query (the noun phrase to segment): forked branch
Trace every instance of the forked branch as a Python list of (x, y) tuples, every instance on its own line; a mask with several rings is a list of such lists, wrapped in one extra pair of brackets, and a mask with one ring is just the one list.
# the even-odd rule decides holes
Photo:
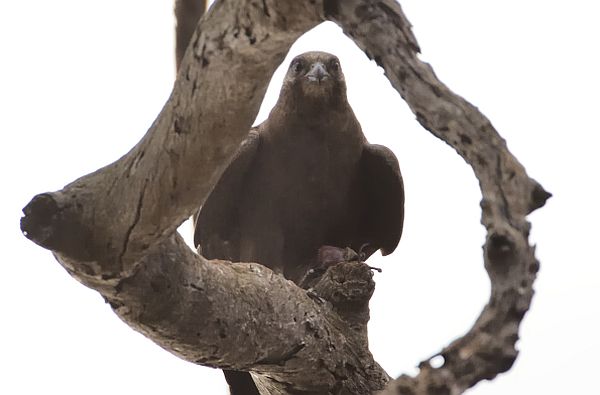
[[(38, 195), (25, 207), (22, 228), (28, 238), (53, 252), (61, 264), (77, 279), (102, 293), (120, 317), (166, 349), (190, 361), (209, 366), (251, 370), (265, 394), (307, 391), (364, 394), (383, 388), (389, 378), (371, 358), (366, 342), (366, 305), (371, 293), (364, 294), (363, 309), (341, 319), (335, 301), (312, 298), (293, 284), (255, 264), (228, 264), (204, 261), (185, 246), (174, 230), (202, 203), (252, 124), (272, 74), (298, 36), (327, 18), (334, 21), (381, 67), (425, 128), (454, 148), (473, 168), (482, 189), (482, 221), (488, 233), (484, 250), (484, 263), (493, 285), (490, 300), (471, 330), (440, 352), (446, 363), (436, 368), (424, 360), (416, 377), (403, 376), (393, 382), (384, 393), (417, 394), (460, 393), (481, 380), (490, 379), (510, 368), (515, 359), (519, 325), (530, 304), (538, 264), (528, 240), (529, 226), (526, 215), (543, 204), (550, 195), (525, 172), (487, 118), (438, 80), (430, 66), (418, 59), (419, 48), (401, 8), (394, 0), (256, 1), (218, 1), (202, 19), (181, 62), (173, 93), (144, 138), (121, 159), (64, 187), (61, 191)], [(367, 291), (372, 283), (359, 264), (346, 263), (330, 269), (318, 291), (327, 296), (339, 275), (359, 276)]]

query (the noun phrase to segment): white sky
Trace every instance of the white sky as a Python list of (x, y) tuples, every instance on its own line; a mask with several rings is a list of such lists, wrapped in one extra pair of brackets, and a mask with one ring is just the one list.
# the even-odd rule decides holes
[[(0, 110), (2, 193), (0, 236), (4, 243), (4, 261), (0, 268), (0, 394), (66, 393), (226, 394), (221, 372), (180, 361), (122, 323), (97, 294), (73, 280), (47, 252), (25, 239), (19, 232), (20, 209), (37, 193), (60, 189), (63, 185), (120, 157), (144, 135), (169, 95), (174, 78), (172, 1), (168, 0), (44, 1), (0, 2)], [(600, 31), (596, 1), (553, 1), (407, 0), (402, 2), (423, 51), (423, 59), (431, 63), (441, 80), (481, 109), (506, 139), (511, 150), (534, 178), (555, 195), (546, 207), (530, 216), (541, 266), (533, 306), (521, 329), (520, 355), (512, 370), (493, 381), (479, 384), (469, 394), (596, 394), (600, 347), (600, 259), (597, 251), (599, 146), (598, 95), (600, 88), (598, 45)], [(376, 277), (377, 289), (371, 302), (370, 343), (375, 357), (392, 376), (415, 371), (414, 366), (468, 329), (488, 298), (489, 286), (482, 264), (483, 227), (479, 224), (479, 192), (472, 171), (450, 148), (423, 130), (380, 71), (333, 24), (325, 24), (300, 38), (288, 57), (309, 50), (325, 50), (339, 55), (348, 83), (348, 97), (370, 141), (389, 146), (398, 156), (405, 179), (407, 197), (405, 231), (398, 250), (388, 258), (369, 261), (385, 270)], [(277, 96), (283, 72), (277, 71), (258, 119), (264, 119)], [(181, 230), (188, 236), (191, 230), (186, 224)]]

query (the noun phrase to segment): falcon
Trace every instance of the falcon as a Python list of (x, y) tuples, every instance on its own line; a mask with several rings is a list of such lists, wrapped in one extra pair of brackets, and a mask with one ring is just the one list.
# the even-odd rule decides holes
[[(297, 283), (312, 269), (320, 265), (319, 250), (325, 246), (354, 249), (366, 259), (379, 249), (385, 256), (393, 252), (401, 238), (404, 215), (404, 188), (398, 162), (392, 151), (383, 146), (368, 143), (346, 97), (346, 84), (337, 56), (323, 52), (307, 52), (294, 58), (285, 77), (279, 98), (267, 120), (251, 130), (197, 214), (195, 224), (194, 243), (205, 258), (259, 263)], [(255, 386), (251, 391), (247, 387), (253, 384), (248, 373), (225, 371), (233, 395), (257, 393)]]

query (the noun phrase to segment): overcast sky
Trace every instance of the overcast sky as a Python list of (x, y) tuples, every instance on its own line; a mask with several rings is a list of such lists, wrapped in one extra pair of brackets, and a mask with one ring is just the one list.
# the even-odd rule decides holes
[[(24, 239), (19, 230), (20, 209), (37, 193), (54, 190), (120, 157), (142, 137), (169, 96), (174, 78), (172, 2), (168, 0), (42, 1), (0, 2), (0, 109), (2, 198), (0, 230), (5, 254), (0, 270), (0, 364), (0, 393), (126, 394), (226, 394), (221, 372), (179, 360), (121, 322), (98, 294), (73, 280), (47, 251)], [(406, 0), (402, 3), (422, 49), (422, 59), (430, 63), (441, 80), (487, 115), (531, 176), (555, 195), (544, 208), (531, 215), (532, 237), (541, 266), (532, 307), (524, 321), (518, 346), (521, 352), (512, 370), (493, 381), (478, 384), (469, 394), (597, 394), (600, 340), (600, 260), (598, 252), (599, 143), (598, 94), (600, 90), (599, 11), (593, 1)], [(416, 365), (470, 328), (488, 298), (489, 284), (481, 261), (484, 230), (480, 223), (478, 184), (470, 168), (454, 151), (423, 129), (379, 69), (330, 22), (302, 36), (275, 75), (257, 120), (263, 120), (276, 100), (283, 74), (291, 57), (308, 50), (324, 50), (338, 54), (346, 76), (349, 100), (370, 142), (388, 145), (398, 156), (407, 189), (405, 233), (396, 252), (385, 258), (374, 257), (369, 263), (383, 268), (371, 304), (370, 345), (375, 357), (392, 376), (416, 372)], [(185, 223), (180, 231), (188, 238), (192, 229)]]

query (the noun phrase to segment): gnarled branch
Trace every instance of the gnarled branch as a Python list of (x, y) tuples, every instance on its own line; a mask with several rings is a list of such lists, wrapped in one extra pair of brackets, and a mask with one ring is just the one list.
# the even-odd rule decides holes
[(170, 236), (182, 222), (194, 212), (214, 185), (240, 142), (247, 134), (256, 116), (271, 75), (283, 59), (292, 43), (303, 33), (323, 20), (318, 6), (295, 1), (245, 1), (235, 2), (216, 2), (199, 25), (181, 66), (173, 92), (156, 120), (142, 140), (129, 152), (117, 161), (68, 185), (60, 191), (36, 196), (26, 208), (21, 228), (31, 240), (55, 252), (61, 260), (71, 260), (76, 267), (84, 263), (85, 269), (79, 271), (83, 282), (95, 288), (115, 285), (120, 278), (129, 276), (150, 247)]
[[(336, 305), (335, 279), (347, 275), (370, 289), (361, 264), (345, 263), (331, 268), (315, 288), (318, 298), (310, 298), (301, 289), (255, 264), (226, 265), (203, 260), (188, 249), (175, 234), (176, 227), (201, 204), (253, 122), (271, 75), (297, 37), (326, 18), (333, 20), (381, 67), (424, 127), (449, 144), (473, 167), (482, 189), (482, 222), (488, 231), (483, 258), (493, 286), (490, 301), (471, 330), (440, 352), (446, 363), (436, 369), (425, 360), (417, 377), (401, 376), (385, 392), (406, 394), (459, 393), (483, 379), (489, 379), (510, 368), (515, 358), (519, 324), (530, 303), (538, 264), (528, 240), (529, 225), (525, 215), (543, 205), (549, 194), (527, 174), (490, 123), (475, 107), (449, 90), (418, 57), (419, 48), (400, 6), (393, 0), (258, 1), (242, 0), (235, 2), (218, 1), (202, 19), (183, 58), (172, 95), (145, 137), (121, 159), (66, 186), (63, 190), (36, 196), (25, 208), (22, 229), (31, 240), (53, 251), (58, 260), (77, 279), (102, 293), (122, 319), (166, 349), (190, 361), (210, 366), (251, 370), (264, 393), (318, 392), (369, 393), (382, 388), (389, 378), (372, 359), (366, 344), (367, 294), (361, 299), (359, 311), (349, 313)], [(325, 302), (318, 295), (328, 295)]]
[[(139, 270), (132, 276), (122, 280), (111, 294), (105, 296), (117, 314), (131, 326), (171, 352), (190, 362), (227, 369), (251, 371), (262, 385), (270, 388), (271, 393), (286, 393), (285, 389), (315, 393), (326, 393), (333, 388), (343, 388), (351, 393), (361, 394), (384, 388), (389, 378), (374, 360), (368, 350), (366, 332), (368, 317), (368, 301), (374, 289), (371, 270), (365, 263), (345, 262), (329, 268), (315, 289), (309, 293), (260, 264), (207, 261), (190, 250), (178, 234), (159, 245), (143, 258)], [(347, 310), (348, 306), (354, 306), (348, 313), (354, 320), (341, 320), (337, 309)], [(338, 295), (328, 303), (321, 295)], [(353, 281), (353, 292), (348, 292), (348, 282)]]
[(472, 167), (479, 181), (482, 194), (482, 224), (487, 228), (487, 237), (484, 249), (484, 262), (492, 284), (492, 293), (489, 301), (471, 330), (438, 353), (444, 358), (444, 366), (433, 368), (428, 360), (421, 363), (419, 375), (415, 378), (402, 376), (384, 392), (391, 394), (461, 393), (483, 379), (490, 379), (510, 368), (517, 355), (516, 344), (520, 322), (528, 309), (533, 295), (533, 285), (539, 264), (528, 241), (530, 225), (525, 216), (543, 205), (550, 196), (539, 184), (528, 176), (524, 168), (508, 150), (506, 144), (487, 118), (475, 107), (452, 91), (437, 79), (430, 66), (418, 59), (419, 46), (411, 32), (409, 23), (398, 4), (393, 0), (370, 1), (328, 1), (327, 16), (337, 22), (365, 53), (385, 70), (386, 76), (410, 107), (423, 127), (455, 149)]

